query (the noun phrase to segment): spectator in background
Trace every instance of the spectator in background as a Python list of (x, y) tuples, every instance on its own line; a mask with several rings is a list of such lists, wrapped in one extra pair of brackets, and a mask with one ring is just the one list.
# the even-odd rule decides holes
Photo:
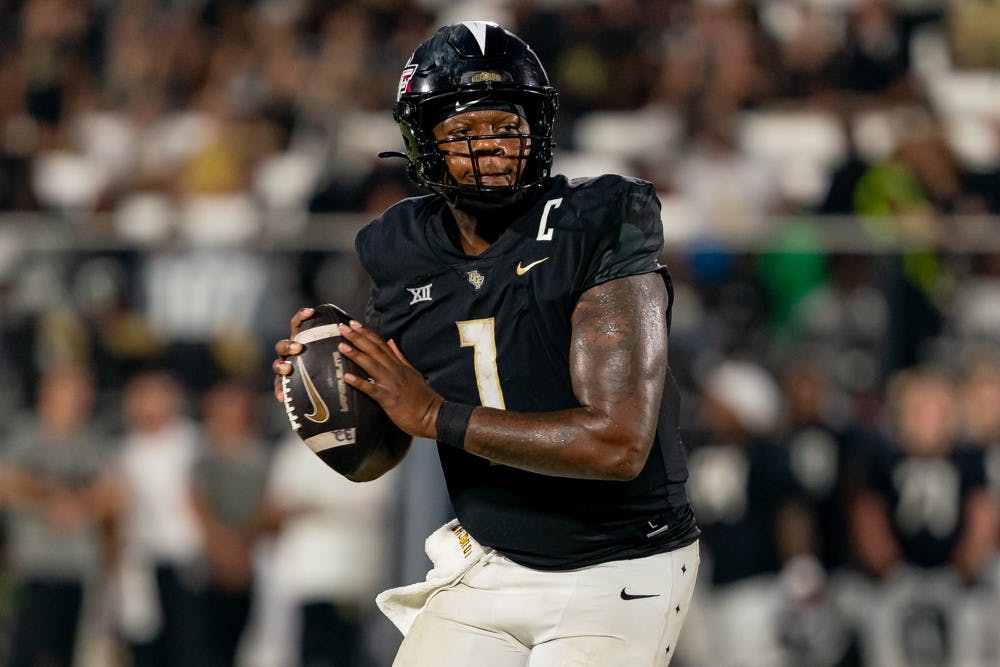
[(959, 340), (979, 341), (987, 346), (1000, 344), (1000, 252), (982, 252), (971, 256), (956, 288), (946, 311), (949, 327), (949, 332)]
[[(785, 603), (778, 576), (787, 563), (812, 563), (816, 552), (813, 517), (790, 467), (788, 450), (776, 444), (783, 401), (775, 379), (763, 368), (751, 362), (728, 360), (715, 365), (704, 378), (699, 420), (703, 431), (695, 434), (689, 462), (690, 475), (689, 492), (703, 532), (703, 545), (711, 586), (693, 611), (706, 641), (690, 643), (702, 654), (689, 656), (694, 663), (721, 667), (742, 666), (773, 667), (787, 658), (779, 636), (778, 617)], [(822, 581), (815, 565), (786, 569), (787, 577), (801, 580), (792, 587), (802, 598), (812, 594)]]
[(28, 112), (39, 125), (44, 142), (50, 146), (58, 140), (59, 126), (68, 103), (67, 93), (71, 86), (85, 77), (86, 49), (85, 35), (91, 26), (91, 15), (86, 5), (65, 0), (34, 0), (24, 4), (21, 16), (23, 46), (20, 61), (26, 84), (26, 106)]
[(787, 363), (782, 369), (780, 380), (787, 413), (787, 428), (784, 438), (788, 451), (791, 470), (813, 508), (817, 521), (817, 553), (826, 571), (830, 572), (844, 565), (847, 556), (846, 549), (845, 488), (856, 484), (852, 453), (845, 448), (844, 424), (846, 420), (845, 405), (837, 403), (837, 396), (821, 358), (801, 356)]
[(204, 580), (202, 539), (190, 495), (192, 466), (201, 452), (195, 425), (184, 415), (181, 386), (166, 372), (153, 371), (138, 375), (127, 384), (124, 393), (124, 413), (127, 430), (123, 440), (119, 463), (126, 497), (119, 576), (118, 624), (130, 653), (133, 667), (183, 667), (196, 664), (205, 644), (201, 630), (205, 617), (200, 596)]
[[(972, 348), (962, 366), (961, 379), (958, 386), (962, 437), (965, 441), (988, 452), (1000, 455), (1000, 351), (990, 346), (980, 345)], [(1000, 474), (1000, 461), (991, 464), (988, 459), (987, 470), (989, 475)]]
[(674, 29), (665, 32), (658, 97), (669, 104), (688, 113), (694, 111), (702, 100), (712, 99), (734, 108), (750, 107), (763, 98), (773, 84), (762, 63), (761, 45), (756, 33), (753, 3), (690, 2), (676, 4)]
[(90, 370), (78, 367), (62, 367), (46, 371), (39, 385), (35, 413), (16, 426), (4, 454), (6, 465), (0, 485), (0, 496), (8, 509), (8, 559), (17, 587), (17, 605), (10, 663), (12, 667), (71, 667), (80, 625), (85, 591), (105, 569), (109, 555), (108, 543), (120, 505), (120, 489), (108, 471), (108, 449), (92, 426), (94, 387)]
[(238, 646), (248, 620), (253, 589), (253, 546), (259, 530), (269, 465), (267, 453), (256, 429), (257, 395), (246, 385), (227, 380), (216, 384), (207, 391), (203, 400), (202, 429), (203, 451), (192, 472), (192, 497), (206, 551), (208, 570), (208, 581), (205, 594), (206, 613), (202, 651), (205, 665), (223, 667), (234, 664)]
[(276, 594), (285, 598), (294, 610), (298, 635), (290, 644), (296, 648), (298, 661), (289, 662), (306, 667), (366, 667), (372, 663), (364, 649), (364, 623), (373, 598), (387, 579), (389, 544), (389, 512), (396, 485), (396, 474), (392, 473), (373, 482), (360, 485), (350, 482), (321, 464), (297, 436), (288, 436), (279, 446), (275, 455), (268, 484), (268, 502), (271, 524), (277, 533), (271, 573)]
[(763, 231), (768, 222), (768, 215), (776, 210), (778, 195), (774, 179), (767, 166), (740, 149), (737, 136), (738, 111), (732, 100), (722, 96), (703, 100), (690, 114), (689, 149), (677, 167), (675, 180), (678, 192), (694, 205), (701, 218), (699, 227), (702, 235), (715, 240), (753, 238)]
[(893, 3), (883, 0), (863, 0), (852, 7), (848, 16), (847, 44), (840, 57), (840, 88), (861, 93), (900, 93), (895, 89), (908, 83), (908, 36), (903, 29), (903, 25)]
[[(986, 484), (994, 503), (1000, 502), (1000, 350), (993, 345), (972, 345), (961, 367), (961, 377), (958, 386), (962, 438), (973, 448), (981, 451), (984, 461)], [(998, 601), (1000, 601), (1000, 557), (995, 550), (989, 559), (988, 569), (983, 578), (989, 582)]]
[(801, 349), (782, 366), (780, 376), (786, 414), (783, 441), (788, 450), (789, 466), (814, 519), (815, 559), (801, 557), (782, 577), (782, 584), (791, 602), (781, 611), (780, 628), (782, 642), (792, 665), (853, 667), (860, 661), (857, 633), (851, 628), (853, 610), (844, 591), (849, 591), (850, 577), (845, 574), (851, 553), (847, 535), (847, 500), (861, 482), (862, 471), (858, 452), (861, 435), (855, 430), (846, 393), (838, 389), (830, 371), (834, 363), (818, 346)]
[(898, 372), (891, 380), (888, 393), (888, 420), (891, 426), (885, 446), (872, 452), (865, 487), (854, 498), (849, 516), (852, 539), (860, 566), (883, 582), (873, 589), (864, 641), (867, 664), (889, 667), (897, 665), (981, 664), (994, 633), (975, 621), (996, 616), (983, 606), (988, 596), (976, 588), (996, 548), (1000, 513), (985, 488), (982, 452), (959, 447), (959, 416), (954, 383), (944, 371), (930, 368), (912, 368)]
[(852, 397), (851, 420), (861, 429), (871, 429), (880, 418), (883, 369), (884, 359), (890, 355), (889, 325), (891, 304), (881, 284), (891, 269), (892, 257), (874, 260), (870, 257), (851, 253), (836, 253), (827, 258), (827, 282), (806, 293), (796, 304), (790, 319), (800, 343), (809, 345), (831, 361), (827, 367), (837, 386)]
[(914, 110), (907, 118), (901, 139), (892, 155), (887, 160), (868, 166), (853, 190), (854, 211), (863, 217), (862, 222), (875, 237), (887, 238), (902, 244), (902, 252), (891, 272), (890, 299), (892, 305), (889, 335), (891, 342), (886, 356), (888, 372), (921, 363), (928, 341), (942, 333), (945, 322), (943, 309), (953, 296), (955, 280), (942, 247), (951, 232), (943, 215), (986, 213), (986, 203), (983, 197), (963, 186), (965, 175), (957, 158), (945, 140), (940, 122), (925, 110)]
[(950, 33), (953, 52), (959, 66), (965, 68), (1000, 68), (1000, 54), (995, 46), (1000, 42), (1000, 6), (991, 0), (967, 0), (963, 2), (947, 3), (947, 26)]
[(787, 98), (813, 101), (830, 95), (835, 92), (836, 82), (835, 62), (843, 47), (843, 30), (838, 24), (838, 15), (823, 4), (796, 3), (785, 5), (783, 19), (776, 16), (770, 21), (765, 21), (765, 25), (775, 42), (773, 56), (776, 60), (771, 67), (778, 88), (776, 92), (781, 96)]
[[(987, 204), (983, 196), (976, 192), (968, 182), (969, 177), (955, 153), (947, 142), (940, 122), (929, 109), (915, 108), (903, 116), (896, 148), (885, 161), (869, 166), (855, 186), (853, 194), (854, 213), (868, 216), (885, 216), (898, 215), (926, 221), (936, 214), (982, 214), (987, 212)], [(918, 240), (931, 241), (930, 230), (925, 227), (904, 227), (896, 231), (911, 235)], [(905, 219), (901, 223), (913, 222)]]

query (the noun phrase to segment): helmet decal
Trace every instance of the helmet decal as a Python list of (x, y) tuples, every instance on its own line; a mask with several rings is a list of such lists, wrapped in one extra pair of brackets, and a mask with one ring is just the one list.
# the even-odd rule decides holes
[(481, 55), (486, 55), (486, 31), (488, 25), (497, 25), (482, 21), (467, 21), (462, 23), (474, 36), (480, 48)]
[(400, 78), (396, 100), (398, 101), (399, 97), (410, 90), (409, 85), (409, 81), (415, 71), (418, 69), (419, 65), (410, 63), (406, 65), (403, 70)]
[(488, 81), (497, 82), (503, 82), (503, 77), (499, 72), (481, 71), (483, 72), (478, 72), (472, 75), (470, 79), (470, 83), (479, 83)]

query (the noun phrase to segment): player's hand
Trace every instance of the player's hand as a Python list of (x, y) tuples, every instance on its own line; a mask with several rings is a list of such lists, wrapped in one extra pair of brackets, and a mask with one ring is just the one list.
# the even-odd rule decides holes
[(339, 351), (359, 365), (368, 374), (368, 378), (361, 378), (349, 373), (345, 374), (345, 381), (377, 402), (395, 424), (409, 435), (434, 439), (436, 435), (435, 421), (443, 398), (430, 387), (422, 376), (406, 359), (393, 341), (385, 342), (379, 336), (359, 322), (353, 320), (350, 326), (341, 325), (340, 330), (345, 340), (338, 347)]
[(284, 396), (282, 391), (281, 380), (282, 376), (292, 375), (293, 365), (287, 358), (301, 353), (303, 349), (302, 345), (291, 340), (297, 335), (302, 322), (313, 316), (314, 309), (306, 307), (297, 311), (290, 320), (290, 338), (280, 340), (274, 345), (277, 357), (272, 363), (272, 369), (275, 373), (274, 384), (274, 394), (278, 402), (284, 403)]

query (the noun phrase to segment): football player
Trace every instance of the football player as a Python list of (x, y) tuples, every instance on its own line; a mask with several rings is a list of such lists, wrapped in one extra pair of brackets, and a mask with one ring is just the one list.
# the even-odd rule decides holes
[[(357, 469), (339, 471), (358, 481), (373, 479), (400, 462), (415, 435), (435, 440), (457, 519), (428, 538), (427, 549), (434, 565), (425, 582), (381, 594), (377, 602), (405, 635), (395, 665), (666, 665), (673, 655), (698, 572), (698, 530), (685, 492), (686, 466), (678, 431), (678, 391), (666, 361), (672, 289), (668, 270), (658, 262), (663, 240), (658, 197), (651, 183), (614, 175), (572, 180), (550, 174), (557, 95), (534, 51), (518, 37), (491, 22), (466, 22), (444, 27), (417, 48), (403, 70), (393, 115), (401, 127), (411, 176), (432, 194), (399, 202), (362, 230), (356, 238), (357, 255), (374, 282), (365, 322), (341, 327), (340, 351), (362, 367), (368, 377), (346, 376), (347, 383), (376, 400), (394, 424), (384, 441)], [(289, 376), (299, 345), (288, 339), (276, 343), (275, 373)], [(313, 311), (305, 308), (292, 318), (292, 337)]]

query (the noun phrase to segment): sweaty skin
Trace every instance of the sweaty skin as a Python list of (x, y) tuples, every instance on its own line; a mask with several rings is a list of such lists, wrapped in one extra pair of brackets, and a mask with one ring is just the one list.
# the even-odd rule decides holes
[(667, 364), (666, 291), (662, 278), (655, 273), (609, 281), (585, 292), (573, 310), (569, 373), (580, 408), (546, 413), (522, 413), (478, 407), (473, 413), (465, 440), (466, 450), (499, 463), (548, 475), (598, 479), (627, 480), (636, 477), (644, 465), (652, 443)]
[[(511, 135), (510, 139), (498, 137), (471, 141), (472, 153), (476, 160), (482, 185), (493, 187), (513, 186), (516, 180), (518, 168), (517, 156), (520, 150), (521, 137), (529, 134), (529, 126), (526, 120), (513, 113), (496, 110), (476, 110), (450, 117), (437, 124), (433, 130), (434, 138), (440, 141), (451, 139), (456, 141), (439, 144), (439, 148), (444, 155), (447, 168), (452, 177), (458, 184), (477, 186), (476, 175), (469, 154), (469, 137), (495, 135)], [(521, 172), (526, 165), (523, 159), (520, 164)]]
[[(588, 290), (579, 298), (572, 316), (570, 375), (579, 408), (543, 413), (524, 413), (476, 406), (469, 423), (464, 444), (467, 451), (494, 462), (547, 475), (610, 480), (630, 480), (640, 473), (651, 449), (667, 366), (667, 312), (669, 300), (663, 278), (652, 273), (611, 280)], [(405, 358), (393, 341), (384, 341), (374, 332), (356, 322), (340, 328), (345, 340), (339, 350), (363, 367), (369, 378), (345, 375), (346, 382), (376, 400), (399, 429), (349, 478), (358, 481), (374, 479), (395, 466), (407, 452), (410, 442), (403, 434), (436, 439), (436, 417), (443, 400)], [(457, 183), (476, 184), (466, 137), (499, 134), (526, 135), (529, 131), (526, 120), (503, 110), (475, 110), (446, 119), (433, 128), (436, 139), (457, 139), (441, 146), (450, 175)], [(516, 179), (521, 138), (472, 139), (471, 146), (484, 185), (512, 185)], [(480, 255), (503, 231), (453, 207), (462, 249), (469, 255)], [(275, 347), (278, 357), (273, 363), (276, 398), (281, 402), (280, 377), (294, 372), (288, 357), (301, 353), (301, 345), (292, 341), (302, 322), (312, 316), (312, 309), (301, 309), (291, 319), (291, 338), (278, 341)]]

